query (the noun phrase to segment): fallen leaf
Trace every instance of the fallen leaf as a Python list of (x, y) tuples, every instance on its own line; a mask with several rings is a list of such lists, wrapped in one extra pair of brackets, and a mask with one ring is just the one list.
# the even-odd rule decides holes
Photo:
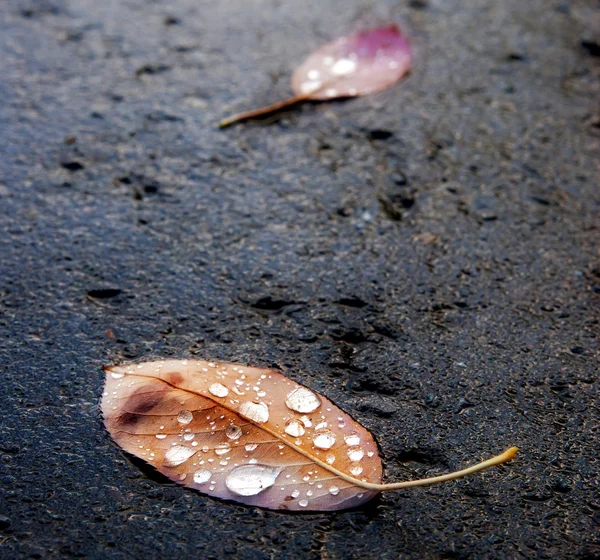
[(259, 109), (240, 113), (221, 121), (220, 126), (223, 128), (240, 121), (269, 114), (306, 100), (326, 100), (343, 97), (363, 96), (386, 89), (398, 81), (409, 72), (411, 63), (410, 43), (395, 24), (360, 32), (338, 39), (321, 47), (310, 55), (294, 72), (291, 82), (292, 89), (295, 95), (290, 98)]
[(106, 426), (115, 441), (126, 451), (145, 460), (173, 481), (213, 496), (271, 509), (300, 510), (334, 510), (358, 506), (374, 497), (379, 491), (431, 484), (460, 477), (511, 459), (517, 448), (462, 471), (429, 479), (388, 484), (382, 484), (382, 465), (374, 439), (368, 431), (326, 398), (273, 370), (248, 367), (236, 364), (195, 360), (167, 360), (106, 367), (106, 383), (101, 405)]

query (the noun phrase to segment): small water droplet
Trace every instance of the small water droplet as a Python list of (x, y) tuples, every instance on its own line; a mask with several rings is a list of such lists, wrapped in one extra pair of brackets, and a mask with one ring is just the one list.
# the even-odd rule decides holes
[(112, 370), (111, 373), (111, 377), (115, 379), (119, 379), (123, 378), (125, 374), (124, 373), (123, 371)]
[(195, 438), (195, 434), (193, 433), (188, 432), (183, 435), (183, 439), (186, 441), (191, 441)]
[(305, 429), (301, 422), (294, 419), (287, 422), (286, 426), (284, 431), (289, 435), (295, 437), (299, 437), (304, 435)]
[(307, 497), (311, 497), (313, 496), (313, 492), (310, 490), (306, 492)]
[(288, 394), (285, 400), (286, 406), (292, 410), (301, 413), (311, 413), (318, 409), (321, 405), (321, 400), (315, 393), (304, 387), (298, 387)]
[(245, 450), (249, 452), (254, 451), (258, 446), (258, 444), (254, 443), (250, 444), (246, 444), (245, 446)]
[(312, 69), (308, 71), (307, 76), (310, 80), (317, 80), (320, 78), (320, 74), (319, 70), (313, 69)]
[(310, 476), (306, 475), (308, 476), (304, 476), (303, 479), (304, 482), (308, 482), (310, 480)]
[(215, 447), (215, 454), (219, 455), (223, 455), (228, 453), (231, 449), (231, 446), (227, 443), (223, 443), (218, 445)]
[(335, 496), (338, 495), (340, 490), (339, 487), (335, 486), (332, 486), (328, 488), (329, 492), (329, 493)]
[(301, 507), (307, 507), (309, 503), (308, 500), (305, 499), (298, 501), (298, 505)]
[(238, 409), (239, 414), (250, 420), (251, 420), (257, 423), (267, 423), (269, 416), (269, 409), (265, 403), (257, 403), (250, 401), (248, 401), (241, 404)]
[(336, 458), (334, 454), (331, 453), (326, 456), (326, 461), (328, 464), (332, 464), (334, 463)]
[(192, 422), (193, 418), (193, 413), (188, 410), (182, 410), (178, 413), (177, 417), (177, 421), (182, 424), (186, 425)]
[(195, 454), (195, 451), (187, 447), (180, 445), (175, 445), (168, 450), (165, 454), (163, 464), (168, 467), (174, 467), (182, 464)]
[(355, 446), (359, 444), (360, 442), (360, 437), (355, 431), (344, 436), (344, 440), (347, 445), (351, 446)]
[(351, 461), (359, 461), (363, 458), (364, 454), (364, 452), (362, 448), (358, 447), (351, 447), (353, 448), (349, 448), (347, 454)]
[(300, 493), (298, 490), (293, 490), (291, 494), (292, 498), (296, 498), (299, 497)]
[(228, 396), (229, 391), (227, 387), (220, 383), (214, 383), (209, 386), (208, 391), (213, 395), (220, 398), (224, 398)]
[(281, 471), (281, 469), (263, 465), (243, 465), (232, 470), (228, 475), (225, 482), (228, 489), (232, 492), (241, 496), (252, 496), (258, 494), (273, 485), (277, 477)]
[(331, 73), (336, 76), (341, 76), (349, 74), (355, 71), (357, 65), (355, 61), (347, 58), (342, 58), (337, 61), (331, 68)]
[(310, 418), (306, 416), (302, 416), (300, 419), (306, 428), (309, 428), (313, 426), (312, 422)]
[(357, 464), (353, 465), (352, 466), (350, 469), (351, 474), (356, 476), (360, 475), (363, 471), (363, 469), (361, 465)]
[(206, 469), (199, 469), (193, 473), (193, 479), (194, 483), (198, 484), (202, 484), (208, 482), (212, 476), (210, 471)]
[(239, 439), (242, 435), (242, 429), (239, 427), (232, 424), (226, 428), (226, 432), (225, 432), (227, 437), (233, 440), (235, 440)]
[(179, 480), (181, 481), (185, 480), (185, 479), (187, 475), (186, 473), (181, 473), (179, 476)]
[(168, 435), (163, 433), (159, 433), (154, 436), (158, 439), (165, 439), (167, 436)]
[(329, 430), (321, 430), (323, 431), (313, 433), (313, 442), (315, 446), (321, 449), (330, 449), (334, 444), (336, 440), (335, 434)]

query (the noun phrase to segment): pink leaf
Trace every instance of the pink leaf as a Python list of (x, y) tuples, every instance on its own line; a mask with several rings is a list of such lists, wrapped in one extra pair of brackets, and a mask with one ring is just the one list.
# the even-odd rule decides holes
[(350, 97), (370, 94), (386, 89), (401, 79), (410, 69), (411, 59), (409, 42), (396, 25), (364, 31), (339, 39), (323, 46), (309, 56), (295, 71), (292, 78), (292, 89), (296, 95), (310, 95), (310, 99), (324, 100), (339, 97)]
[(382, 466), (375, 441), (368, 431), (327, 399), (273, 370), (197, 360), (166, 360), (105, 368), (106, 382), (101, 405), (105, 424), (113, 439), (126, 451), (145, 460), (173, 481), (213, 496), (266, 508), (304, 511), (315, 510), (334, 510), (357, 506), (369, 500), (381, 491), (436, 483), (460, 477), (508, 460), (514, 456), (515, 447), (497, 457), (456, 473), (417, 481), (381, 484)]
[(411, 63), (410, 43), (395, 24), (388, 26), (359, 32), (336, 40), (321, 47), (313, 53), (297, 68), (292, 77), (291, 84), (295, 96), (259, 109), (243, 112), (223, 120), (220, 124), (222, 128), (240, 121), (269, 114), (306, 100), (321, 100), (366, 95), (386, 89), (398, 81), (409, 72)]

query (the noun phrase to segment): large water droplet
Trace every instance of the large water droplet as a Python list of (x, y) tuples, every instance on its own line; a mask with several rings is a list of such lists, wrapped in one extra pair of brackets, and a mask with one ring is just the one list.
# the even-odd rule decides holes
[(228, 388), (220, 383), (214, 383), (210, 385), (208, 389), (211, 394), (217, 397), (222, 398), (227, 397), (227, 396), (229, 392)]
[(195, 454), (194, 450), (182, 445), (177, 445), (170, 448), (165, 454), (163, 465), (170, 467), (174, 467), (182, 464)]
[(344, 436), (344, 440), (347, 445), (351, 446), (355, 446), (359, 444), (360, 442), (360, 437), (355, 431)]
[(334, 444), (336, 440), (335, 434), (329, 430), (322, 430), (322, 431), (314, 433), (313, 438), (313, 442), (315, 446), (321, 449), (330, 449)]
[(192, 422), (193, 418), (193, 413), (188, 410), (182, 410), (178, 413), (177, 417), (177, 421), (182, 424), (186, 425)]
[(351, 447), (353, 448), (349, 448), (347, 454), (351, 461), (359, 461), (363, 458), (364, 454), (364, 452), (362, 448), (358, 447)]
[(228, 489), (232, 492), (241, 496), (252, 496), (258, 494), (273, 485), (281, 469), (263, 465), (243, 465), (232, 470), (228, 475), (225, 482)]
[(210, 479), (212, 475), (210, 471), (205, 469), (198, 469), (198, 470), (194, 472), (193, 479), (194, 482), (198, 484), (202, 484), (208, 482)]
[(217, 445), (214, 450), (217, 455), (223, 455), (228, 453), (231, 449), (230, 445), (227, 443), (223, 443), (218, 445)]
[(301, 422), (297, 420), (293, 419), (293, 420), (288, 421), (285, 428), (285, 432), (289, 435), (295, 437), (299, 437), (305, 434), (305, 429)]
[(269, 416), (269, 409), (265, 403), (256, 403), (248, 401), (241, 404), (238, 409), (239, 414), (252, 421), (259, 423), (267, 423)]
[(239, 439), (242, 435), (242, 429), (239, 427), (232, 424), (226, 428), (226, 436), (231, 439), (235, 440)]
[(292, 410), (301, 413), (309, 413), (313, 412), (319, 408), (321, 404), (321, 400), (315, 393), (304, 387), (298, 387), (288, 394), (285, 401), (286, 406)]

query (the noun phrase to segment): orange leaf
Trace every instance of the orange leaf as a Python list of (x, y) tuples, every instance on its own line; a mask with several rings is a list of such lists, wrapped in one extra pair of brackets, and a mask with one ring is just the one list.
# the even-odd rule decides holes
[(512, 458), (516, 449), (463, 471), (429, 479), (381, 485), (382, 466), (375, 441), (369, 432), (327, 399), (273, 370), (194, 360), (167, 360), (106, 368), (106, 384), (101, 406), (106, 427), (116, 442), (126, 451), (147, 461), (172, 480), (210, 495), (266, 508), (293, 510), (334, 510), (356, 506), (369, 500), (382, 490), (430, 484), (466, 475)]

